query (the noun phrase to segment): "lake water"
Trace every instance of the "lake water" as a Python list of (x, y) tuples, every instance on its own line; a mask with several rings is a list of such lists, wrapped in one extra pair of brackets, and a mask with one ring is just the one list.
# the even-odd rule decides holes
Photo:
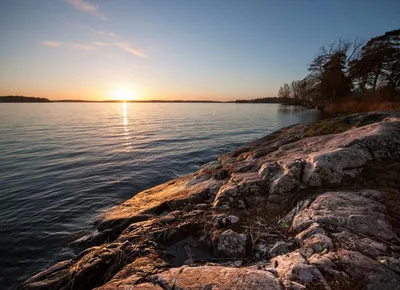
[(0, 104), (0, 284), (2, 289), (13, 288), (30, 276), (59, 261), (73, 257), (74, 253), (67, 244), (84, 234), (92, 226), (97, 215), (143, 190), (195, 171), (203, 164), (215, 160), (217, 156), (230, 151), (236, 147), (270, 133), (282, 127), (301, 122), (309, 122), (318, 118), (318, 112), (309, 110), (296, 112), (290, 109), (282, 109), (278, 104), (155, 103), (46, 103), (42, 104)]

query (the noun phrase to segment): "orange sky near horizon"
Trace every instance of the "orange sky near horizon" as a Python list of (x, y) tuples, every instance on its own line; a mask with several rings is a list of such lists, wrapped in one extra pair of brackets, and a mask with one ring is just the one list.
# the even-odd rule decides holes
[(58, 100), (80, 100), (95, 101), (118, 100), (137, 100), (141, 101), (152, 100), (193, 100), (216, 101), (233, 101), (241, 99), (250, 99), (252, 98), (267, 97), (263, 95), (250, 96), (243, 94), (223, 94), (204, 92), (188, 92), (176, 93), (180, 91), (178, 90), (171, 92), (158, 92), (154, 90), (143, 90), (137, 87), (129, 89), (129, 86), (124, 85), (113, 89), (106, 89), (103, 91), (97, 87), (92, 89), (85, 88), (85, 90), (80, 90), (77, 88), (69, 90), (65, 90), (63, 89), (59, 91), (55, 90), (50, 91), (46, 89), (28, 90), (30, 89), (20, 89), (11, 90), (8, 88), (4, 90), (0, 89), (0, 96), (5, 96), (10, 95), (46, 98), (53, 101)]
[(182, 2), (175, 6), (160, 2), (154, 5), (132, 1), (117, 3), (102, 0), (56, 1), (32, 1), (14, 0), (1, 3), (0, 24), (4, 29), (0, 33), (2, 42), (7, 44), (0, 47), (0, 95), (18, 95), (47, 98), (51, 100), (84, 100), (95, 101), (123, 99), (142, 100), (204, 100), (227, 101), (274, 96), (282, 82), (275, 58), (268, 59), (263, 56), (273, 55), (264, 39), (264, 29), (253, 35), (248, 33), (236, 19), (241, 12), (233, 6), (230, 14), (226, 15), (226, 26), (221, 26), (220, 16), (226, 12), (226, 6)]
[(388, 0), (366, 1), (361, 12), (358, 1), (347, 1), (345, 10), (335, 0), (323, 1), (318, 5), (312, 0), (286, 2), (278, 0), (258, 1), (223, 0), (219, 1), (143, 1), (75, 0), (43, 1), (13, 0), (0, 2), (0, 40), (0, 95), (20, 95), (47, 98), (51, 100), (107, 100), (126, 99), (149, 100), (205, 100), (228, 101), (276, 96), (279, 88), (282, 84), (301, 79), (308, 75), (307, 66), (321, 46), (330, 43), (342, 35), (350, 39), (358, 37), (366, 40), (398, 27), (400, 2)]
[[(122, 82), (114, 81), (110, 81), (109, 83), (92, 80), (76, 84), (56, 84), (49, 82), (49, 84), (44, 83), (41, 85), (28, 82), (23, 85), (22, 80), (14, 86), (3, 86), (0, 82), (0, 96), (11, 95), (18, 95), (34, 97), (42, 97), (51, 100), (83, 100), (94, 101), (117, 100), (195, 100), (218, 101), (232, 101), (240, 99), (246, 99), (262, 97), (274, 96), (274, 92), (250, 95), (244, 91), (234, 93), (221, 90), (212, 87), (208, 89), (207, 88), (191, 90), (188, 84), (179, 86), (179, 84), (162, 86), (152, 86), (150, 82), (143, 84), (135, 84), (126, 80)], [(269, 91), (265, 88), (265, 92)]]

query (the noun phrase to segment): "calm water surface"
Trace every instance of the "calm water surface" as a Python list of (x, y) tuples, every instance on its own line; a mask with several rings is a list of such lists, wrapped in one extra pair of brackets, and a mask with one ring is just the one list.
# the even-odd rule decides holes
[(50, 103), (46, 104), (0, 104), (0, 289), (14, 288), (29, 276), (61, 260), (73, 257), (74, 253), (67, 245), (91, 227), (96, 217), (104, 211), (143, 190), (197, 170), (200, 165), (214, 160), (218, 155), (228, 152), (238, 146), (263, 136), (283, 127), (300, 122), (309, 122), (318, 118), (318, 112), (285, 110), (274, 104), (219, 104), (159, 103)]

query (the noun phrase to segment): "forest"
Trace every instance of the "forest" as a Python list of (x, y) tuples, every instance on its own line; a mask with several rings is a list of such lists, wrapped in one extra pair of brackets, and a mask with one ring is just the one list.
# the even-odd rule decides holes
[(278, 98), (288, 100), (287, 103), (300, 104), (304, 106), (328, 106), (353, 110), (348, 106), (356, 107), (360, 110), (370, 110), (376, 108), (381, 108), (383, 104), (390, 106), (400, 101), (400, 28), (372, 38), (366, 41), (357, 38), (352, 41), (340, 36), (336, 41), (321, 47), (315, 57), (308, 65), (309, 74), (300, 80), (294, 80), (290, 83), (286, 83), (281, 86), (278, 93)]

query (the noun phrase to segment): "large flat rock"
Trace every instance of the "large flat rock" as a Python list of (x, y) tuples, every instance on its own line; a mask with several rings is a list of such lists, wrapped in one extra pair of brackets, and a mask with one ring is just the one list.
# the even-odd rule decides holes
[(277, 279), (270, 272), (263, 270), (259, 270), (244, 268), (239, 268), (215, 266), (201, 266), (199, 267), (185, 267), (175, 268), (165, 272), (158, 274), (154, 277), (158, 284), (162, 285), (165, 289), (183, 289), (187, 290), (202, 289), (230, 290), (237, 289), (259, 290), (260, 289), (279, 290), (283, 289)]
[(93, 234), (79, 241), (79, 245), (84, 244), (90, 245), (73, 260), (62, 262), (34, 276), (23, 285), (23, 289), (193, 289), (389, 289), (400, 289), (400, 205), (400, 187), (400, 120), (398, 115), (387, 113), (369, 113), (353, 115), (312, 124), (291, 126), (280, 130), (219, 157), (218, 161), (203, 166), (199, 171), (144, 191), (105, 213)]

